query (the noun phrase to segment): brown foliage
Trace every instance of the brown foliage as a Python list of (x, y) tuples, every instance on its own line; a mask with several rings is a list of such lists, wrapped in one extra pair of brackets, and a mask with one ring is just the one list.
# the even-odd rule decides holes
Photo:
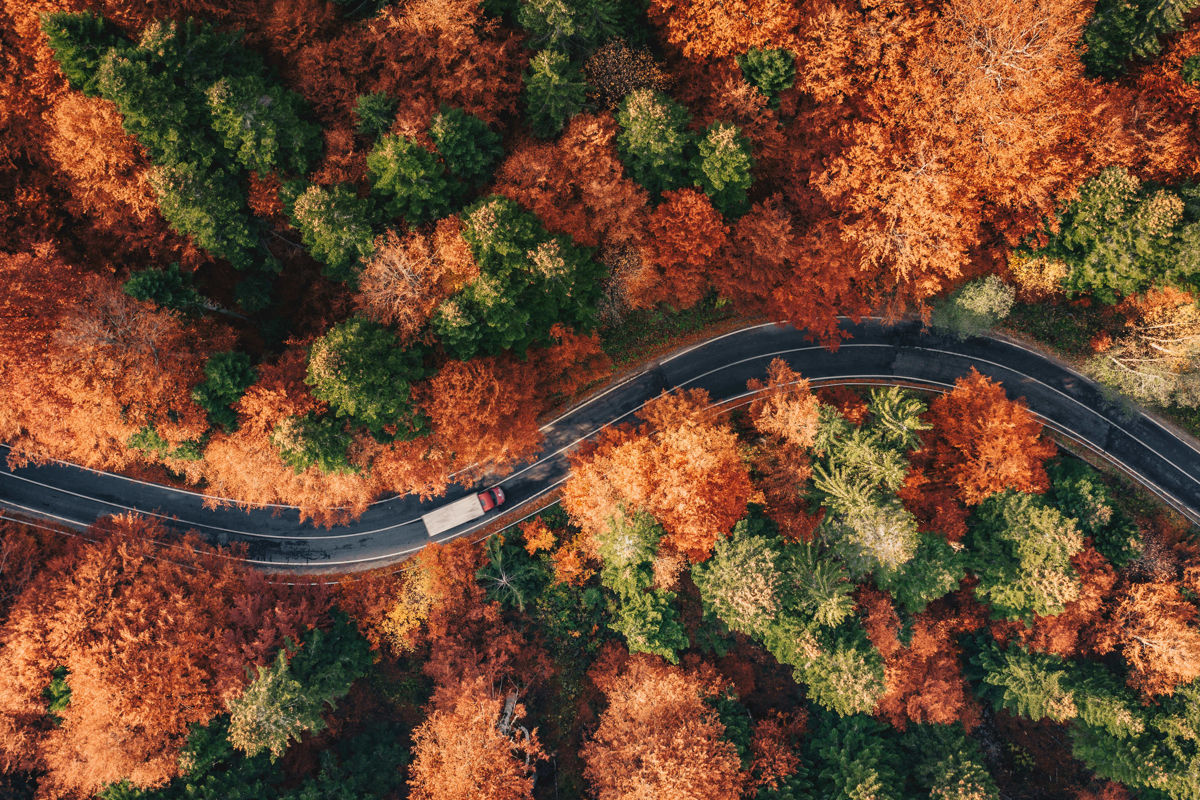
[(551, 232), (567, 234), (580, 244), (590, 246), (628, 244), (641, 236), (648, 199), (646, 192), (626, 176), (615, 147), (617, 127), (612, 115), (576, 114), (556, 143), (527, 141), (514, 148), (497, 170), (495, 190), (534, 212)]
[(209, 322), (190, 322), (135, 300), (122, 293), (111, 276), (86, 274), (63, 259), (52, 246), (42, 244), (29, 253), (0, 256), (0, 396), (0, 435), (12, 442), (16, 456), (55, 456), (98, 467), (125, 466), (130, 460), (125, 441), (142, 427), (150, 424), (173, 445), (200, 435), (208, 425), (203, 411), (191, 400), (190, 389), (202, 379), (202, 363), (208, 352), (230, 348), (232, 333)]
[(1176, 584), (1162, 582), (1128, 585), (1110, 611), (1099, 632), (1095, 649), (1100, 653), (1119, 652), (1131, 670), (1127, 683), (1147, 699), (1172, 692), (1176, 686), (1186, 683), (1200, 676), (1200, 631), (1196, 624), (1198, 613), (1196, 607), (1183, 598)]
[(573, 456), (571, 476), (563, 490), (562, 505), (587, 534), (596, 534), (623, 505), (646, 511), (658, 519), (666, 532), (662, 543), (694, 560), (706, 559), (719, 537), (725, 535), (744, 513), (752, 489), (736, 436), (724, 421), (707, 411), (708, 395), (700, 389), (661, 396), (645, 405), (639, 415), (646, 423), (633, 431), (608, 431), (592, 446)]
[(451, 685), (463, 676), (480, 675), (492, 682), (506, 680), (524, 686), (543, 680), (550, 672), (547, 658), (541, 650), (531, 645), (522, 634), (503, 621), (499, 604), (487, 601), (485, 591), (475, 579), (475, 573), (483, 564), (483, 549), (476, 543), (460, 538), (444, 544), (431, 543), (424, 547), (415, 558), (415, 566), (426, 574), (424, 591), (430, 602), (425, 622), (424, 641), (430, 647), (430, 656), (423, 669), (440, 685)]
[(622, 38), (618, 37), (608, 41), (595, 51), (584, 64), (583, 71), (589, 85), (591, 97), (608, 110), (613, 110), (627, 94), (636, 89), (647, 88), (663, 91), (667, 88), (669, 77), (658, 65), (652, 53), (645, 47), (631, 48)]
[(749, 407), (749, 413), (757, 430), (766, 435), (778, 437), (797, 447), (806, 448), (811, 446), (817, 431), (819, 401), (812, 392), (808, 382), (781, 358), (775, 358), (768, 366), (768, 382), (764, 384), (756, 379), (747, 382), (747, 389), (759, 393)]
[(926, 454), (919, 460), (934, 473), (954, 486), (961, 500), (968, 506), (977, 504), (990, 494), (1007, 489), (1029, 492), (1043, 492), (1049, 485), (1043, 466), (1044, 460), (1054, 455), (1055, 448), (1052, 442), (1042, 438), (1042, 426), (1032, 415), (1024, 401), (1007, 399), (1003, 387), (972, 369), (969, 375), (957, 380), (953, 391), (935, 398), (930, 404), (929, 419), (934, 428), (926, 435)]
[(374, 252), (360, 275), (356, 303), (368, 317), (394, 328), (401, 341), (412, 339), (426, 324), (439, 304), (478, 275), (478, 268), (461, 233), (463, 224), (454, 216), (439, 221), (430, 233), (413, 230), (402, 236), (394, 229), (376, 239)]
[(1116, 573), (1108, 562), (1091, 546), (1073, 556), (1071, 562), (1082, 580), (1078, 599), (1066, 604), (1064, 611), (1056, 616), (1035, 617), (1034, 626), (1024, 633), (1023, 639), (1030, 648), (1067, 657), (1095, 654), (1094, 638), (1106, 604), (1111, 602), (1117, 581)]
[(884, 658), (886, 690), (875, 711), (901, 730), (911, 721), (916, 723), (950, 724), (961, 721), (968, 730), (980, 721), (980, 708), (961, 671), (961, 650), (955, 638), (960, 634), (978, 629), (987, 618), (987, 610), (973, 602), (965, 591), (937, 601), (913, 620), (911, 636), (907, 646), (902, 646), (897, 637), (899, 622), (888, 594), (867, 586), (859, 587), (857, 595), (860, 604), (866, 611), (865, 627), (869, 638)]
[(383, 91), (397, 98), (401, 108), (429, 103), (454, 105), (491, 123), (499, 122), (501, 109), (515, 107), (525, 58), (514, 36), (503, 31), (495, 21), (486, 19), (477, 0), (419, 0), (399, 6), (389, 6), (372, 18), (344, 26), (333, 38), (306, 43), (294, 55), (284, 73), (293, 86), (309, 100), (320, 118), (330, 124), (351, 119), (353, 106), (359, 94)]
[[(7, 679), (0, 687), (0, 741), (22, 728), (26, 747), (8, 750), (22, 769), (46, 769), (49, 785), (68, 791), (94, 792), (107, 783), (127, 778), (139, 785), (157, 784), (177, 772), (176, 754), (191, 723), (204, 722), (220, 710), (223, 697), (246, 684), (246, 664), (265, 664), (288, 636), (296, 638), (322, 617), (326, 602), (322, 592), (281, 587), (190, 539), (177, 549), (162, 546), (163, 530), (155, 523), (136, 517), (118, 517), (99, 523), (92, 533), (100, 539), (51, 562), (21, 594), (0, 634), (0, 669)], [(67, 666), (72, 694), (59, 728), (46, 727), (41, 693), (53, 667)]]
[(728, 231), (723, 219), (706, 195), (694, 189), (682, 189), (663, 193), (664, 201), (649, 214), (642, 249), (642, 269), (629, 279), (626, 292), (633, 308), (648, 308), (666, 301), (676, 308), (687, 308), (702, 299), (708, 287), (708, 277), (716, 256), (725, 247)]
[(584, 745), (582, 756), (586, 763), (585, 775), (598, 800), (636, 800), (640, 798), (669, 797), (681, 800), (736, 800), (744, 780), (734, 745), (722, 739), (724, 728), (713, 709), (703, 699), (719, 690), (714, 674), (668, 666), (660, 659), (642, 654), (631, 657), (623, 668), (611, 669), (601, 660), (592, 678), (609, 703), (592, 738)]
[(810, 156), (812, 182), (839, 222), (834, 233), (848, 248), (835, 256), (841, 271), (862, 273), (867, 295), (896, 309), (919, 302), (973, 274), (972, 256), (1006, 241), (1015, 243), (1053, 209), (1056, 200), (1101, 165), (1134, 154), (1133, 140), (1109, 121), (1120, 116), (1117, 104), (1084, 77), (1075, 46), (1090, 8), (1078, 0), (1019, 0), (1003, 3), (969, 0), (913, 7), (898, 0), (868, 4), (832, 0), (813, 9), (799, 33), (798, 85), (817, 105), (797, 123), (819, 133)]
[(530, 352), (529, 357), (537, 373), (539, 395), (548, 400), (558, 397), (570, 397), (594, 382), (610, 374), (612, 365), (598, 334), (585, 335), (578, 333), (557, 322), (549, 331), (553, 344)]
[(667, 42), (677, 48), (685, 57), (693, 59), (711, 59), (743, 54), (752, 47), (796, 49), (795, 29), (800, 21), (800, 5), (792, 0), (738, 0), (731, 2), (672, 0), (650, 0), (649, 18), (661, 28)]
[(536, 421), (540, 406), (531, 366), (510, 357), (479, 357), (466, 362), (449, 360), (435, 376), (414, 388), (415, 401), (430, 417), (438, 445), (460, 469), (478, 465), (477, 471), (486, 468), (501, 470), (537, 451), (543, 441)]
[[(941, 532), (950, 542), (958, 542), (966, 535), (969, 512), (960, 499), (956, 487), (944, 481), (931, 479), (925, 469), (912, 465), (897, 495), (904, 505), (921, 522), (921, 530)], [(913, 460), (921, 459), (919, 455)]]
[(800, 765), (795, 739), (805, 732), (807, 720), (805, 712), (800, 708), (784, 713), (773, 709), (767, 717), (755, 722), (750, 746), (751, 760), (749, 771), (753, 776), (752, 786), (757, 787), (777, 788), (781, 782), (797, 772)]
[(520, 702), (512, 708), (509, 731), (499, 727), (504, 718), (505, 696), (496, 692), (488, 678), (477, 676), (458, 679), (438, 688), (425, 721), (413, 733), (413, 761), (410, 771), (409, 784), (413, 800), (523, 800), (532, 798), (534, 762), (545, 757), (534, 730), (526, 735), (520, 725), (525, 712)]

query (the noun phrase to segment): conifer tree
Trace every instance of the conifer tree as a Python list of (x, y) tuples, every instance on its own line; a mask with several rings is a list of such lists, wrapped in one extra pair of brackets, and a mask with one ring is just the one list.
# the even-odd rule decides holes
[(617, 111), (617, 118), (620, 128), (617, 140), (618, 153), (630, 177), (645, 188), (654, 198), (666, 191), (680, 188), (691, 183), (689, 172), (695, 148), (694, 135), (687, 129), (688, 111), (664, 94), (648, 89), (636, 89), (627, 95)]
[(547, 49), (540, 51), (532, 58), (524, 79), (523, 100), (530, 128), (537, 137), (549, 139), (557, 136), (563, 129), (569, 119), (582, 110), (586, 102), (587, 84), (578, 68), (560, 51)]

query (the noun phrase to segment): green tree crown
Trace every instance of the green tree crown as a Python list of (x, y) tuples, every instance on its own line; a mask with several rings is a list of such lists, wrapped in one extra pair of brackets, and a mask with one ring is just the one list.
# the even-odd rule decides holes
[(548, 139), (557, 136), (563, 129), (567, 121), (582, 110), (586, 102), (587, 84), (580, 71), (562, 51), (547, 49), (535, 53), (525, 74), (522, 96), (530, 128), (537, 137)]
[(794, 85), (796, 74), (794, 53), (786, 49), (766, 49), (752, 48), (743, 55), (736, 59), (746, 81), (757, 88), (766, 96), (773, 107), (778, 107), (780, 94)]
[(689, 115), (685, 108), (664, 94), (650, 89), (640, 88), (629, 93), (618, 107), (617, 118), (620, 128), (617, 138), (618, 154), (631, 178), (648, 190), (652, 196), (691, 184), (691, 164), (695, 148), (695, 137), (687, 128)]

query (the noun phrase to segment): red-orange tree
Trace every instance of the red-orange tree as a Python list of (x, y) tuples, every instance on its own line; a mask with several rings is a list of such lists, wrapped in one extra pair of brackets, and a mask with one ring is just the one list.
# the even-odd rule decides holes
[(671, 797), (680, 800), (734, 800), (739, 797), (745, 779), (735, 747), (721, 737), (725, 730), (713, 709), (702, 699), (720, 690), (713, 677), (667, 665), (660, 659), (642, 654), (632, 657), (622, 670), (600, 669), (592, 676), (609, 704), (600, 717), (599, 726), (582, 750), (586, 777), (598, 800), (640, 800)]
[(1042, 425), (1032, 416), (1023, 400), (1008, 400), (1002, 386), (973, 370), (968, 375), (957, 380), (953, 391), (932, 400), (927, 418), (934, 426), (927, 436), (924, 460), (931, 472), (955, 487), (961, 500), (969, 506), (977, 504), (990, 494), (1007, 489), (1029, 492), (1044, 492), (1049, 482), (1042, 463), (1056, 452), (1053, 443), (1042, 437)]
[(752, 491), (747, 469), (742, 460), (737, 437), (722, 418), (706, 408), (710, 401), (704, 390), (688, 390), (662, 396), (646, 404), (639, 414), (645, 423), (635, 430), (619, 430), (603, 435), (598, 444), (573, 456), (571, 476), (564, 488), (562, 506), (588, 534), (599, 532), (622, 506), (646, 511), (659, 520), (666, 532), (662, 544), (695, 560), (707, 558), (718, 538), (727, 534), (735, 522), (743, 516)]
[(706, 195), (694, 189), (682, 189), (663, 193), (664, 201), (650, 213), (641, 254), (644, 266), (628, 283), (626, 291), (634, 308), (649, 308), (660, 302), (667, 302), (678, 308), (691, 307), (703, 297), (708, 285), (708, 276), (716, 256), (726, 245), (728, 230), (723, 220)]
[(1171, 693), (1175, 687), (1200, 677), (1200, 630), (1197, 626), (1198, 609), (1183, 598), (1176, 584), (1157, 582), (1129, 586), (1120, 596), (1101, 628), (1096, 649), (1101, 653), (1118, 651), (1130, 667), (1129, 684), (1147, 698)]
[[(127, 778), (139, 786), (158, 783), (177, 772), (177, 752), (191, 723), (204, 722), (221, 710), (223, 697), (245, 685), (247, 664), (265, 664), (288, 636), (295, 639), (324, 615), (325, 600), (322, 592), (286, 589), (189, 539), (177, 547), (165, 546), (163, 529), (141, 517), (118, 517), (99, 523), (92, 532), (99, 539), (49, 563), (17, 600), (0, 634), (0, 671), (7, 677), (0, 685), (0, 740), (24, 745), (17, 749), (5, 746), (21, 768), (47, 770), (48, 783), (62, 791), (89, 794), (109, 783)], [(65, 665), (71, 694), (59, 727), (48, 726), (42, 694), (52, 669)]]
[(991, 253), (1004, 241), (1014, 243), (1054, 209), (1056, 197), (1074, 188), (1099, 161), (1135, 156), (1133, 142), (1125, 132), (1107, 127), (1123, 113), (1108, 106), (1102, 92), (1084, 77), (1076, 46), (1090, 6), (1079, 0), (1016, 0), (1000, 3), (972, 0), (924, 4), (892, 0), (876, 3), (830, 0), (816, 6), (800, 25), (797, 86), (816, 101), (796, 122), (810, 146), (806, 157), (812, 183), (828, 206), (837, 236), (848, 249), (837, 256), (840, 271), (860, 274), (874, 305), (918, 303), (978, 270), (980, 252)]
[(523, 728), (524, 707), (519, 702), (505, 715), (505, 694), (496, 691), (488, 679), (481, 677), (468, 677), (439, 688), (431, 703), (431, 709), (425, 720), (413, 733), (413, 755), (409, 783), (413, 800), (524, 800), (532, 798), (533, 770), (536, 761), (545, 757), (534, 731)]
[(800, 20), (800, 4), (792, 0), (734, 0), (730, 2), (719, 2), (715, 0), (651, 0), (649, 16), (663, 30), (666, 40), (689, 58), (704, 59), (741, 55), (751, 48), (796, 48), (795, 29)]

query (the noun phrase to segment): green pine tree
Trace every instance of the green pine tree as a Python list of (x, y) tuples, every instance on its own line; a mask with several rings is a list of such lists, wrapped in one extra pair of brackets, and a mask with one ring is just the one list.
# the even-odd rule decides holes
[(396, 425), (402, 430), (418, 430), (422, 425), (411, 403), (411, 386), (426, 376), (422, 351), (417, 348), (402, 348), (391, 331), (364, 318), (354, 317), (332, 328), (311, 345), (306, 380), (317, 399), (327, 403), (336, 414), (379, 434), (387, 426)]
[(206, 307), (206, 300), (194, 287), (190, 275), (184, 275), (177, 261), (163, 269), (148, 269), (132, 272), (122, 286), (123, 291), (134, 299), (151, 302), (162, 308), (179, 312), (186, 315), (196, 314)]
[(365, 260), (374, 252), (374, 237), (373, 226), (375, 215), (370, 199), (361, 199), (349, 184), (341, 184), (328, 188), (313, 184), (295, 198), (291, 214), (305, 245), (313, 257), (325, 265), (325, 274), (331, 278), (354, 284)]
[(680, 188), (691, 183), (690, 171), (695, 149), (695, 137), (687, 128), (689, 114), (683, 107), (664, 94), (649, 89), (641, 88), (630, 92), (621, 103), (616, 114), (620, 129), (617, 138), (618, 154), (631, 178), (644, 187), (655, 197), (666, 191)]
[(563, 52), (555, 50), (541, 50), (531, 59), (529, 68), (524, 76), (523, 101), (530, 128), (536, 136), (547, 139), (555, 137), (562, 131), (568, 120), (582, 110), (586, 102), (587, 84), (579, 70)]
[(772, 107), (778, 107), (780, 93), (792, 87), (796, 78), (795, 57), (791, 51), (784, 49), (766, 49), (752, 48), (743, 55), (736, 59), (746, 81), (760, 90), (767, 98)]
[(211, 354), (204, 365), (205, 380), (192, 390), (192, 398), (206, 411), (211, 424), (221, 426), (227, 431), (233, 431), (237, 425), (237, 416), (232, 407), (255, 381), (257, 376), (248, 355), (237, 351), (228, 351)]
[(752, 184), (753, 159), (749, 142), (741, 133), (738, 127), (729, 123), (715, 122), (708, 127), (703, 138), (699, 142), (692, 166), (695, 185), (701, 188), (710, 198), (714, 207), (727, 217), (738, 217), (749, 209), (747, 191)]

